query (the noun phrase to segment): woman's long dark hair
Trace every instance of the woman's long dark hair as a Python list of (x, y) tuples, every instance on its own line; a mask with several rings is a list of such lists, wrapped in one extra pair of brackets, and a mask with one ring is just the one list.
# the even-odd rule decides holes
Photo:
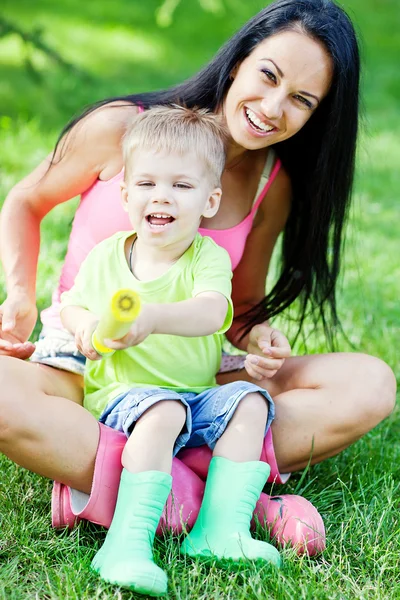
[(258, 44), (268, 37), (282, 31), (294, 29), (303, 31), (312, 38), (322, 43), (332, 60), (333, 76), (330, 91), (305, 126), (291, 138), (276, 145), (275, 150), (291, 179), (293, 192), (291, 212), (283, 234), (280, 276), (270, 293), (262, 301), (243, 316), (243, 336), (255, 325), (280, 313), (298, 299), (300, 303), (299, 332), (308, 311), (323, 324), (329, 343), (335, 339), (332, 333), (339, 322), (337, 313), (335, 289), (339, 273), (343, 246), (343, 230), (350, 203), (354, 173), (358, 121), (360, 61), (357, 40), (351, 21), (344, 11), (330, 0), (277, 0), (261, 11), (243, 26), (221, 49), (211, 62), (193, 77), (182, 83), (166, 90), (110, 98), (94, 105), (66, 126), (59, 139), (79, 120), (100, 106), (120, 100), (143, 104), (145, 108), (156, 104), (183, 103), (190, 107), (199, 106), (214, 110), (222, 103), (230, 84), (230, 74), (235, 66), (248, 56)]

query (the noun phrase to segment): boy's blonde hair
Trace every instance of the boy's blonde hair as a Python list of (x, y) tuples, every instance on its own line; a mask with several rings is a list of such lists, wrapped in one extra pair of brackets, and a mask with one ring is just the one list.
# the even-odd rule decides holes
[(167, 106), (156, 106), (137, 114), (131, 121), (123, 139), (123, 155), (125, 166), (125, 178), (129, 180), (130, 165), (134, 159), (132, 155), (137, 150), (152, 150), (158, 152), (176, 153), (183, 156), (190, 152), (194, 152), (205, 164), (210, 173), (213, 185), (219, 186), (221, 177), (225, 164), (225, 145), (227, 133), (221, 117), (204, 108), (188, 108), (174, 104)]

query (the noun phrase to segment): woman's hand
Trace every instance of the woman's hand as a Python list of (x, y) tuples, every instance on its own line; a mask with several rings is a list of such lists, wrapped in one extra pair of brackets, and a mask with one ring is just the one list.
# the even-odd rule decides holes
[(36, 305), (31, 302), (27, 296), (15, 294), (7, 297), (5, 301), (0, 306), (0, 354), (21, 359), (27, 359), (32, 355), (35, 349), (35, 345), (27, 340), (31, 334), (35, 325), (37, 317), (37, 310)]
[(114, 350), (122, 350), (139, 344), (145, 340), (148, 336), (154, 332), (156, 325), (157, 314), (160, 310), (159, 305), (153, 304), (148, 304), (143, 306), (139, 315), (131, 327), (129, 331), (123, 338), (116, 340), (105, 339), (104, 344), (108, 347)]
[(253, 326), (250, 335), (247, 349), (248, 353), (245, 362), (245, 368), (248, 374), (256, 380), (260, 381), (267, 378), (272, 378), (282, 366), (286, 358), (291, 355), (291, 347), (286, 337), (279, 331), (270, 327), (267, 323)]

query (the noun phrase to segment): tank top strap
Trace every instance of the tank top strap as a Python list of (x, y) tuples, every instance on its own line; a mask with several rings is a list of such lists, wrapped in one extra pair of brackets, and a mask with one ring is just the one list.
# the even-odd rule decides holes
[(267, 179), (269, 179), (276, 159), (276, 154), (273, 148), (270, 148), (265, 165), (263, 172), (263, 176)]
[(281, 162), (279, 158), (276, 161), (274, 165), (274, 163), (276, 156), (274, 151), (270, 151), (268, 155), (262, 176), (263, 179), (267, 178), (267, 180), (260, 192), (259, 192), (253, 205), (250, 213), (253, 217), (257, 211), (262, 201), (266, 195), (273, 182), (281, 167)]

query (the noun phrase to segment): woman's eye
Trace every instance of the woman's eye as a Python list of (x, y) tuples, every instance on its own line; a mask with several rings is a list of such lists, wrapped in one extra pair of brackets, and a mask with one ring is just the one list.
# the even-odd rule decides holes
[(277, 79), (274, 73), (268, 69), (262, 69), (262, 73), (271, 81), (274, 83), (278, 82), (277, 81)]
[(302, 104), (309, 109), (313, 109), (314, 107), (312, 103), (304, 97), (299, 95), (295, 95), (294, 98), (300, 102)]

